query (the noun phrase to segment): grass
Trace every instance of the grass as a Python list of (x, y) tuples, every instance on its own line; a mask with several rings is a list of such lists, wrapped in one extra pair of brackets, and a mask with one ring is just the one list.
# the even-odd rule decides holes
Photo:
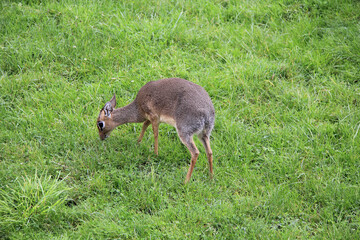
[[(214, 239), (356, 239), (360, 233), (360, 160), (360, 82), (359, 1), (284, 0), (269, 1), (109, 1), (36, 1), (19, 1), (1, 1), (0, 7), (0, 238), (9, 239), (125, 239)], [(119, 107), (132, 101), (140, 87), (149, 81), (169, 77), (182, 77), (201, 85), (208, 91), (216, 110), (216, 122), (212, 137), (215, 181), (209, 179), (205, 153), (198, 139), (196, 142), (201, 152), (190, 183), (183, 184), (191, 155), (179, 140), (173, 126), (160, 125), (159, 156), (154, 155), (152, 133), (149, 129), (140, 145), (135, 144), (142, 124), (121, 125), (104, 143), (99, 140), (95, 123), (99, 111), (115, 91)]]

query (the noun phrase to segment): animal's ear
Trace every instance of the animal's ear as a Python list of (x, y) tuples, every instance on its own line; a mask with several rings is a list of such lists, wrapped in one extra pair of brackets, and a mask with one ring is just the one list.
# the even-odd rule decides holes
[(111, 113), (115, 107), (116, 105), (116, 98), (115, 94), (114, 94), (111, 100), (105, 104), (104, 108), (105, 116), (110, 117), (111, 117)]
[(113, 108), (110, 102), (107, 102), (104, 107), (103, 109), (104, 111), (105, 116), (110, 117), (111, 117), (111, 113), (113, 110)]
[(112, 107), (115, 108), (116, 104), (116, 98), (115, 93), (110, 101), (109, 101)]

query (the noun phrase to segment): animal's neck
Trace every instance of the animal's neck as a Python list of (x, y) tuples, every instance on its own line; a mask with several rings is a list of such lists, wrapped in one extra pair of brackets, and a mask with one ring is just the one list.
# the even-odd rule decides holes
[(133, 102), (128, 105), (124, 107), (120, 108), (114, 110), (112, 114), (113, 114), (113, 120), (117, 127), (118, 126), (127, 123), (135, 123), (142, 122), (145, 120), (141, 115), (135, 102)]

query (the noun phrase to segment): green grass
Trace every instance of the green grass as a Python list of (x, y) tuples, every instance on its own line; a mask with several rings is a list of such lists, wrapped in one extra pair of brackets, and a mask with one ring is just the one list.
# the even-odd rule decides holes
[[(39, 1), (0, 1), (0, 238), (9, 239), (143, 239), (356, 239), (360, 234), (360, 24), (360, 2), (348, 0), (206, 1), (95, 1), (91, 0)], [(121, 125), (106, 142), (99, 140), (95, 123), (100, 108), (116, 93), (119, 107), (132, 101), (140, 87), (149, 81), (168, 77), (181, 77), (202, 85), (212, 98), (216, 111), (216, 121), (211, 140), (214, 154), (215, 181), (209, 179), (207, 162), (204, 149), (196, 138), (201, 153), (190, 183), (183, 185), (191, 155), (178, 139), (174, 127), (160, 125), (159, 156), (154, 155), (152, 130), (148, 130), (141, 144), (136, 143), (142, 124)]]

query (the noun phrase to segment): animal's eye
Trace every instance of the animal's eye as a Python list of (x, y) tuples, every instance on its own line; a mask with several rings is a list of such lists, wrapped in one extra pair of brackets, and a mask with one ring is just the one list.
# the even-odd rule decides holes
[(97, 124), (99, 129), (102, 130), (103, 130), (104, 126), (105, 128), (105, 123), (101, 121), (100, 120)]

